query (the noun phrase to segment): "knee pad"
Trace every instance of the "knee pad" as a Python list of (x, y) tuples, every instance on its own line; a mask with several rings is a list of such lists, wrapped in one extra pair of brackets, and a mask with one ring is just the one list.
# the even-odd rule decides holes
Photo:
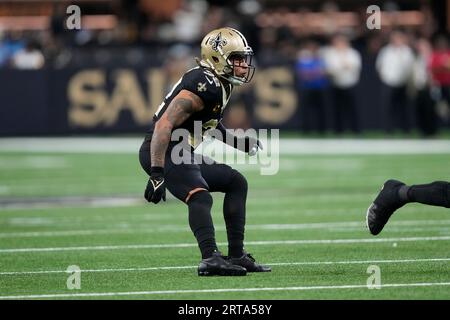
[(246, 193), (248, 189), (248, 184), (246, 179), (241, 173), (234, 169), (233, 169), (231, 174), (230, 189), (242, 191)]

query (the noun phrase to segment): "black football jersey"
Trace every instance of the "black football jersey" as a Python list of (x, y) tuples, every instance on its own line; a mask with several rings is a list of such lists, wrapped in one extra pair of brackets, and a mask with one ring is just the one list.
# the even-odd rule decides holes
[(155, 123), (159, 120), (173, 99), (182, 89), (187, 90), (199, 96), (203, 100), (204, 107), (201, 111), (194, 113), (183, 123), (177, 128), (183, 128), (189, 130), (189, 144), (195, 149), (202, 141), (202, 137), (194, 137), (194, 121), (201, 122), (202, 136), (209, 129), (217, 128), (216, 127), (223, 116), (223, 112), (230, 98), (233, 87), (228, 83), (224, 83), (208, 69), (200, 67), (196, 67), (188, 70), (174, 86), (166, 96), (153, 117)]

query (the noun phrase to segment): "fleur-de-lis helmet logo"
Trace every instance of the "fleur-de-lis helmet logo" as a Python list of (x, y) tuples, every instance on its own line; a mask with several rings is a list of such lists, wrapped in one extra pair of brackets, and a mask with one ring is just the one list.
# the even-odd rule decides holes
[(219, 32), (215, 38), (211, 38), (208, 43), (211, 45), (212, 45), (212, 49), (215, 51), (218, 51), (219, 48), (222, 49), (222, 47), (226, 45), (227, 43), (226, 39), (222, 38), (221, 32)]

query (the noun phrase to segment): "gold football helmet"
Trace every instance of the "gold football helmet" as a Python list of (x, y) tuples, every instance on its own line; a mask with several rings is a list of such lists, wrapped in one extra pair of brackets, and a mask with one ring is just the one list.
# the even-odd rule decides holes
[[(201, 45), (201, 60), (197, 60), (200, 66), (212, 69), (218, 76), (225, 79), (234, 85), (241, 85), (250, 82), (255, 72), (255, 68), (252, 64), (253, 49), (248, 44), (246, 39), (238, 30), (228, 27), (212, 30), (203, 38)], [(235, 65), (245, 69), (248, 71), (242, 76), (236, 76), (234, 69)], [(240, 63), (237, 65), (236, 60)]]

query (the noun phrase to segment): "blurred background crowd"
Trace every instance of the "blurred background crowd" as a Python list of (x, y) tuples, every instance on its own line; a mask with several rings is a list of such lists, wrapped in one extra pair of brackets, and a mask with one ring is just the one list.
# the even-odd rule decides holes
[[(364, 111), (363, 104), (369, 104), (380, 111), (381, 127), (387, 133), (398, 131), (406, 133), (417, 130), (423, 135), (434, 135), (441, 129), (450, 127), (450, 51), (448, 33), (448, 19), (449, 1), (425, 0), (368, 1), (354, 0), (330, 1), (286, 0), (131, 0), (37, 1), (0, 1), (0, 73), (4, 70), (19, 69), (24, 70), (73, 69), (90, 66), (100, 67), (129, 66), (136, 68), (153, 63), (160, 64), (169, 77), (168, 86), (173, 84), (186, 69), (194, 65), (193, 57), (199, 55), (199, 42), (207, 32), (217, 27), (230, 26), (241, 30), (254, 50), (257, 67), (285, 66), (292, 72), (300, 119), (298, 129), (305, 133), (348, 132), (359, 134), (364, 130), (360, 120)], [(81, 30), (67, 30), (66, 20), (69, 15), (66, 10), (73, 3), (81, 8)], [(382, 12), (380, 29), (369, 29), (367, 25), (368, 14), (367, 9), (369, 5), (378, 5)], [(252, 122), (236, 119), (236, 125), (252, 126)], [(243, 101), (253, 98), (244, 91), (240, 96)], [(373, 102), (368, 92), (376, 92), (377, 102)], [(247, 108), (255, 108), (251, 102)]]

